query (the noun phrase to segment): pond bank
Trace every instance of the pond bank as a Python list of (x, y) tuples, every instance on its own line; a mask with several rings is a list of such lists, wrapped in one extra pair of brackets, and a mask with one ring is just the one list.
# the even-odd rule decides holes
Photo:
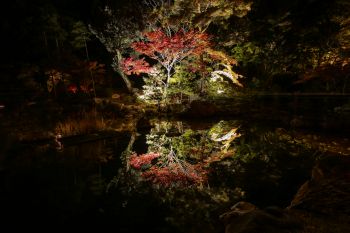
[(284, 209), (277, 207), (269, 207), (264, 209), (260, 209), (252, 204), (244, 202), (240, 202), (234, 205), (229, 212), (222, 214), (221, 218), (225, 225), (225, 233), (288, 233), (294, 232), (297, 233), (342, 233), (350, 231), (350, 156), (330, 155), (319, 160), (314, 167), (311, 173), (311, 179), (307, 181), (301, 186), (288, 207)]

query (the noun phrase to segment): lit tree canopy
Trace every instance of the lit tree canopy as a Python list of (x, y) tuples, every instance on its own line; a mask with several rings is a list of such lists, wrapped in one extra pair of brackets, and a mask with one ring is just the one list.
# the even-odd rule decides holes
[[(242, 17), (246, 15), (251, 10), (252, 1), (236, 0), (215, 0), (211, 1), (207, 0), (177, 0), (173, 1), (159, 0), (145, 0), (148, 6), (150, 6), (150, 11), (146, 18), (149, 28), (154, 31), (162, 30), (164, 36), (172, 37), (175, 33), (183, 31), (196, 31), (202, 33), (206, 32), (210, 25), (223, 23), (233, 16)], [(236, 65), (236, 61), (225, 53), (222, 49), (220, 50), (212, 46), (206, 46), (205, 50), (205, 54), (209, 55), (210, 64), (204, 60), (208, 61), (209, 60), (202, 57), (204, 53), (198, 54), (197, 59), (191, 59), (191, 66), (196, 70), (201, 70), (203, 78), (207, 75), (208, 69), (204, 68), (209, 65), (217, 68), (210, 75), (216, 79), (220, 76), (228, 78), (235, 84), (239, 86), (242, 86), (238, 80), (241, 76), (237, 75), (233, 70), (233, 65)], [(169, 69), (161, 63), (169, 72), (172, 68)]]
[(176, 0), (172, 1), (164, 0), (145, 0), (146, 3), (151, 9), (148, 19), (149, 24), (154, 26), (161, 27), (168, 30), (179, 30), (179, 28), (194, 28), (200, 31), (205, 31), (212, 22), (218, 22), (229, 18), (234, 15), (239, 17), (243, 17), (249, 12), (252, 1), (248, 0)]
[[(199, 56), (210, 46), (209, 37), (208, 35), (194, 30), (186, 31), (182, 29), (169, 36), (161, 29), (143, 33), (144, 38), (140, 41), (132, 43), (131, 47), (136, 51), (150, 58), (155, 60), (165, 68), (168, 77), (164, 83), (165, 88), (164, 93), (164, 97), (166, 97), (167, 93), (166, 91), (175, 65), (180, 63), (184, 59), (190, 56)], [(127, 74), (145, 72), (145, 69), (148, 65), (144, 62), (134, 62), (134, 65), (128, 65), (132, 60), (128, 59), (124, 59), (124, 72)]]
[(138, 42), (134, 42), (131, 47), (136, 51), (158, 61), (167, 71), (168, 77), (167, 83), (171, 75), (171, 72), (174, 66), (185, 58), (191, 55), (199, 55), (203, 53), (205, 49), (209, 47), (209, 37), (207, 34), (198, 32), (193, 30), (189, 31), (180, 30), (170, 37), (166, 35), (163, 30), (159, 29), (158, 30), (144, 33), (145, 40)]

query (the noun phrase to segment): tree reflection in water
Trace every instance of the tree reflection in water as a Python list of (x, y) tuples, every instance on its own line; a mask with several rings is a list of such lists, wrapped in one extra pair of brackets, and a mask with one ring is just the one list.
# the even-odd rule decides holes
[(318, 153), (307, 145), (293, 137), (293, 133), (280, 128), (270, 128), (259, 123), (253, 124), (235, 120), (223, 120), (216, 122), (207, 122), (199, 126), (191, 122), (163, 120), (156, 120), (152, 122), (153, 128), (145, 135), (147, 151), (139, 152), (137, 147), (130, 148), (127, 154), (127, 162), (129, 169), (121, 169), (118, 180), (118, 188), (127, 187), (126, 198), (132, 202), (131, 197), (137, 193), (144, 195), (149, 195), (167, 208), (166, 217), (167, 222), (183, 231), (192, 228), (198, 231), (215, 232), (221, 224), (218, 217), (222, 211), (238, 201), (249, 201), (260, 206), (271, 205), (286, 206), (301, 183), (307, 179), (312, 164)]
[[(260, 207), (270, 205), (287, 206), (298, 188), (308, 178), (313, 162), (318, 155), (317, 151), (308, 143), (295, 137), (294, 133), (259, 122), (254, 123), (237, 120), (202, 120), (194, 122), (159, 120), (150, 121), (152, 128), (145, 132), (135, 126), (129, 131), (116, 134), (108, 139), (91, 141), (94, 136), (63, 139), (63, 150), (57, 151), (43, 146), (27, 145), (11, 149), (12, 157), (7, 159), (4, 173), (8, 173), (4, 190), (8, 194), (4, 200), (11, 200), (3, 208), (11, 210), (9, 216), (27, 217), (35, 206), (40, 213), (31, 215), (33, 219), (39, 217), (53, 223), (81, 223), (93, 220), (106, 224), (118, 222), (118, 227), (132, 231), (134, 226), (165, 227), (168, 233), (175, 228), (175, 232), (217, 232), (222, 224), (218, 217), (237, 201), (248, 201)], [(30, 191), (25, 199), (21, 194), (24, 189)], [(19, 209), (27, 209), (23, 214), (17, 213)], [(45, 217), (45, 210), (49, 210), (51, 216)], [(150, 209), (154, 210), (150, 216)]]

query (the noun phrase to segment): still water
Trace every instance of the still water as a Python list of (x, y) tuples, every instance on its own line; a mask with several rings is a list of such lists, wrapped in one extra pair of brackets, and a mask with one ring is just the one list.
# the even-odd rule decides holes
[[(38, 229), (48, 225), (52, 228), (74, 226), (84, 229), (91, 227), (110, 228), (117, 232), (223, 232), (223, 224), (218, 217), (237, 202), (243, 200), (248, 201), (260, 207), (274, 206), (287, 207), (297, 190), (310, 176), (310, 171), (317, 157), (327, 152), (321, 145), (325, 145), (324, 136), (320, 133), (300, 131), (292, 126), (280, 122), (264, 120), (252, 121), (248, 119), (226, 118), (192, 120), (176, 119), (148, 119), (144, 125), (131, 131), (100, 133), (100, 135), (87, 135), (61, 138), (62, 147), (58, 147), (55, 141), (12, 142), (1, 159), (1, 200), (2, 222), (13, 227), (24, 225), (29, 228)], [(326, 137), (333, 146), (348, 142), (346, 137)], [(138, 160), (144, 155), (157, 154), (147, 161)], [(349, 152), (345, 145), (343, 153)]]

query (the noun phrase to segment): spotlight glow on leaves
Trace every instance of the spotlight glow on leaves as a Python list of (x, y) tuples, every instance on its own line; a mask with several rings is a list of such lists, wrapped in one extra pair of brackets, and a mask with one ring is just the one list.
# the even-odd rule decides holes
[(137, 154), (135, 154), (131, 155), (130, 160), (130, 164), (133, 168), (137, 169), (141, 169), (143, 165), (150, 165), (154, 159), (158, 158), (161, 155), (157, 153), (147, 153), (149, 154), (144, 154), (137, 156)]
[[(207, 171), (203, 167), (204, 164), (199, 163), (197, 164), (191, 164), (183, 160), (179, 160), (174, 153), (170, 153), (169, 155), (165, 156), (161, 156), (159, 153), (151, 153), (139, 155), (133, 154), (130, 158), (130, 163), (131, 167), (141, 172), (141, 177), (145, 180), (150, 182), (155, 185), (159, 185), (163, 187), (169, 187), (178, 186), (182, 187), (194, 185), (195, 186), (203, 184), (207, 181)], [(152, 163), (157, 157), (158, 159), (157, 163), (153, 164)]]
[(142, 73), (148, 73), (152, 71), (152, 69), (149, 64), (148, 62), (147, 62), (143, 59), (139, 59), (135, 60), (134, 58), (130, 57), (128, 58), (122, 59), (121, 64), (121, 68), (125, 74), (129, 75), (134, 74), (139, 75)]

